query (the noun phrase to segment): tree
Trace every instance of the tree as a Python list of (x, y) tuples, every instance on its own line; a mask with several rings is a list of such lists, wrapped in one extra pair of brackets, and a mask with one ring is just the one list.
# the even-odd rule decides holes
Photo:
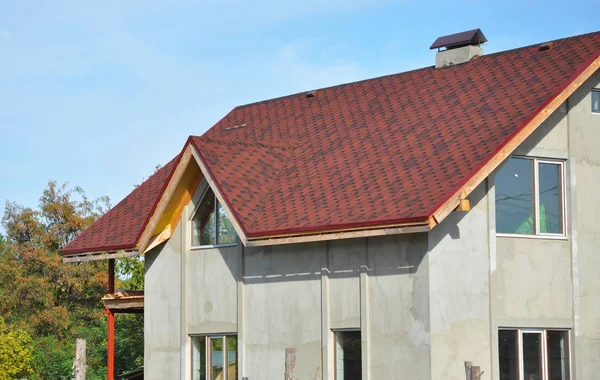
[(101, 261), (69, 265), (63, 264), (59, 251), (107, 210), (109, 206), (108, 198), (104, 197), (89, 201), (82, 189), (75, 187), (71, 188), (66, 184), (59, 186), (54, 182), (49, 182), (40, 199), (39, 208), (33, 209), (7, 202), (2, 224), (6, 232), (0, 244), (0, 314), (9, 323), (27, 332), (31, 337), (35, 351), (32, 356), (34, 372), (31, 379), (51, 379), (70, 378), (75, 338), (81, 337), (89, 340), (88, 358), (89, 374), (99, 373), (100, 378), (105, 376), (106, 359), (105, 350), (106, 324), (100, 300), (107, 288), (106, 263)]
[(32, 371), (32, 354), (33, 350), (31, 337), (23, 331), (12, 326), (6, 325), (4, 319), (0, 316), (0, 380), (8, 380), (24, 378), (30, 375)]

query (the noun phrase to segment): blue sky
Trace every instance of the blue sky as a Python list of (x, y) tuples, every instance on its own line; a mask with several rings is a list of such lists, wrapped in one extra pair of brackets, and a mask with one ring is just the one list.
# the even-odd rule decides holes
[(483, 49), (493, 52), (584, 33), (600, 30), (596, 1), (442, 1), (379, 1), (375, 0), (229, 1), (16, 1), (0, 0), (0, 205), (9, 200), (34, 208), (49, 179), (81, 186), (92, 197), (108, 195), (113, 206), (154, 170), (155, 165), (166, 163), (180, 151), (188, 135), (200, 135), (235, 106), (300, 91), (409, 70), (434, 64), (434, 53), (427, 48), (438, 36), (480, 27), (490, 42)]

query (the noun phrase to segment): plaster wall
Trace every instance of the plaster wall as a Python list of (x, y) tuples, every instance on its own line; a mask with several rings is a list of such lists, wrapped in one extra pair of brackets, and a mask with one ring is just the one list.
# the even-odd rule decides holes
[(369, 341), (369, 359), (370, 379), (402, 379), (408, 380), (436, 379), (430, 372), (429, 295), (429, 270), (427, 256), (427, 234), (414, 234), (369, 238), (367, 242), (368, 283)]
[(595, 379), (600, 370), (600, 277), (597, 272), (600, 267), (600, 257), (598, 247), (600, 243), (600, 219), (597, 214), (600, 209), (600, 114), (591, 114), (591, 88), (600, 89), (600, 71), (597, 71), (589, 80), (584, 83), (569, 100), (570, 110), (568, 116), (569, 129), (570, 167), (573, 174), (571, 185), (574, 189), (570, 202), (571, 212), (573, 221), (571, 241), (574, 254), (574, 277), (576, 302), (575, 319), (576, 364), (578, 379)]
[(148, 252), (145, 257), (145, 289), (144, 312), (144, 366), (146, 379), (175, 379), (180, 378), (182, 353), (181, 327), (181, 312), (182, 304), (180, 276), (181, 272), (181, 223), (171, 238), (171, 239)]
[(473, 207), (468, 213), (453, 213), (429, 233), (429, 267), (431, 342), (431, 379), (463, 379), (465, 375), (464, 362), (468, 361), (488, 372), (491, 367), (490, 351), (491, 347), (488, 237), (486, 187), (484, 183), (475, 190), (469, 198)]
[(237, 290), (238, 248), (233, 247), (193, 250), (188, 253), (187, 264), (187, 321), (189, 334), (232, 333), (237, 333)]
[(272, 379), (283, 378), (286, 348), (296, 348), (296, 378), (301, 379), (321, 379), (322, 366), (321, 343), (321, 268), (326, 265), (326, 243), (309, 243), (298, 245), (290, 245), (248, 249), (244, 249), (244, 295), (243, 312), (245, 356), (245, 372), (242, 374), (250, 379)]

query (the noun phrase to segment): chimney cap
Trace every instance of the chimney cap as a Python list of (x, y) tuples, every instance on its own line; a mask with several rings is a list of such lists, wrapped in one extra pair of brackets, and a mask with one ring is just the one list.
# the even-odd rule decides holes
[(440, 37), (436, 39), (434, 43), (431, 45), (430, 49), (441, 48), (451, 49), (471, 45), (480, 45), (488, 41), (479, 28), (477, 29), (471, 30)]

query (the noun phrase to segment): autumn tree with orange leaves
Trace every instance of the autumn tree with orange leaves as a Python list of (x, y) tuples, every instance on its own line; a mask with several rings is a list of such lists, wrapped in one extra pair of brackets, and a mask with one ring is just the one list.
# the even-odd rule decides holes
[(88, 379), (106, 379), (106, 321), (101, 300), (107, 289), (107, 261), (95, 261), (78, 264), (64, 264), (58, 251), (109, 209), (109, 198), (88, 199), (81, 188), (49, 182), (40, 199), (39, 207), (34, 209), (7, 202), (0, 232), (0, 317), (4, 318), (5, 324), (32, 337), (31, 344), (33, 374), (28, 379), (54, 379), (71, 378), (72, 363), (76, 338), (87, 339)]

